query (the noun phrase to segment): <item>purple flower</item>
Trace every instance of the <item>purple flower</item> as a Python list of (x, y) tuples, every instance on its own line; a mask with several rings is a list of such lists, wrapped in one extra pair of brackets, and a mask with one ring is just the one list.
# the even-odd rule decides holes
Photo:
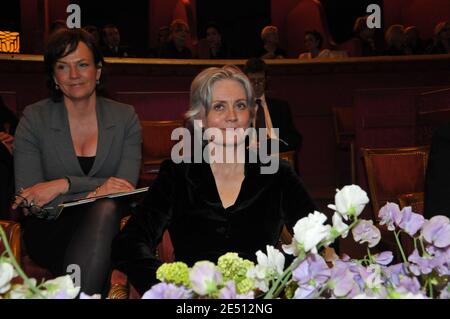
[(394, 286), (398, 286), (400, 283), (401, 277), (407, 275), (407, 271), (406, 266), (402, 263), (400, 263), (384, 268), (384, 272), (383, 270), (385, 276)]
[(387, 225), (388, 230), (392, 231), (396, 229), (395, 228), (394, 221), (399, 219), (400, 214), (400, 210), (398, 205), (397, 204), (388, 202), (386, 205), (381, 208), (377, 216), (381, 219), (380, 224), (381, 225)]
[(254, 293), (255, 292), (251, 291), (246, 294), (237, 294), (236, 289), (235, 282), (233, 281), (228, 281), (226, 285), (219, 292), (219, 298), (222, 299), (254, 299)]
[(431, 245), (426, 248), (427, 252), (433, 256), (433, 258), (431, 262), (432, 267), (437, 270), (438, 274), (442, 276), (450, 275), (450, 245), (446, 248), (438, 248), (434, 246)]
[(408, 258), (409, 263), (410, 261), (409, 269), (414, 275), (418, 276), (422, 274), (430, 274), (433, 269), (433, 263), (432, 258), (425, 258), (420, 256), (417, 250), (416, 248)]
[(299, 287), (296, 292), (294, 298), (310, 298), (314, 296), (315, 290), (320, 288), (331, 276), (331, 272), (328, 266), (324, 260), (320, 255), (310, 254), (298, 265), (293, 272), (293, 278), (297, 283)]
[(419, 281), (416, 277), (402, 276), (401, 275), (399, 283), (395, 288), (396, 291), (402, 294), (410, 293), (414, 294), (418, 294), (420, 292), (421, 286)]
[(359, 285), (355, 280), (355, 274), (351, 270), (352, 266), (348, 263), (340, 261), (337, 261), (335, 265), (332, 269), (331, 279), (329, 283), (331, 289), (334, 296), (338, 298), (355, 296), (360, 293), (360, 289)]
[(159, 283), (155, 285), (142, 296), (142, 299), (190, 299), (192, 296), (192, 292), (186, 288), (177, 286), (171, 283)]
[(192, 285), (192, 289), (199, 295), (202, 296), (211, 294), (217, 291), (218, 287), (222, 282), (222, 275), (217, 269), (213, 262), (205, 261), (198, 261), (193, 267), (190, 272), (190, 280)]
[(356, 226), (352, 229), (352, 233), (355, 241), (361, 243), (368, 242), (369, 247), (373, 247), (377, 245), (381, 239), (381, 234), (378, 228), (375, 227), (372, 220), (368, 221), (369, 220), (360, 220)]
[(439, 248), (444, 248), (450, 245), (450, 221), (448, 217), (439, 215), (433, 217), (428, 221), (424, 225), (422, 229), (422, 234), (426, 241), (431, 244)]
[(374, 258), (376, 263), (385, 266), (391, 263), (393, 259), (393, 253), (390, 251), (385, 251), (383, 252), (375, 255)]
[(423, 216), (419, 214), (413, 213), (411, 207), (404, 207), (401, 212), (400, 216), (400, 220), (397, 220), (396, 223), (399, 227), (411, 236), (414, 236), (418, 230), (422, 227), (425, 221), (424, 217)]

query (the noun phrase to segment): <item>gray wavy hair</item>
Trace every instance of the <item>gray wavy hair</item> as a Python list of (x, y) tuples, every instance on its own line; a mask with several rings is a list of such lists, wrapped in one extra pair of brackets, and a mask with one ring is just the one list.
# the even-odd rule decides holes
[(208, 114), (212, 104), (213, 87), (216, 82), (223, 80), (233, 80), (241, 84), (245, 91), (247, 100), (246, 101), (250, 111), (250, 118), (252, 122), (255, 115), (255, 105), (253, 88), (247, 76), (237, 67), (233, 65), (226, 65), (222, 67), (211, 67), (204, 70), (197, 75), (193, 81), (190, 90), (190, 109), (186, 112), (185, 117), (188, 122), (192, 125), (194, 120), (200, 119), (201, 111), (204, 110), (206, 115)]

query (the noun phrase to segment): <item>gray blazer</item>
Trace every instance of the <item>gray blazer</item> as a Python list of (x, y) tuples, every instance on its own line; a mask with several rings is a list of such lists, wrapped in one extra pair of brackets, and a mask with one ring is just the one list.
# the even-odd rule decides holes
[[(97, 97), (96, 107), (98, 126), (98, 141), (96, 157), (93, 165), (89, 173), (85, 175), (77, 159), (71, 137), (67, 111), (63, 102), (54, 102), (50, 99), (46, 99), (26, 107), (15, 134), (14, 151), (15, 177), (16, 189), (31, 187), (37, 183), (68, 177), (72, 183), (69, 192), (56, 198), (45, 207), (55, 207), (62, 202), (84, 197), (111, 177), (123, 178), (136, 185), (138, 179), (141, 162), (141, 130), (139, 120), (132, 106), (113, 101), (105, 98)], [(49, 219), (54, 217), (50, 211)]]

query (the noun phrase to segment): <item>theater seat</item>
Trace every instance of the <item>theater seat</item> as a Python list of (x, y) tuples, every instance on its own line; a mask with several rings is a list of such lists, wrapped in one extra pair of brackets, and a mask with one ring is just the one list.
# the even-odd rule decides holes
[(160, 165), (163, 161), (170, 158), (172, 148), (178, 141), (171, 141), (171, 135), (174, 129), (181, 127), (183, 127), (183, 120), (164, 120), (162, 121), (141, 121), (143, 145), (143, 162), (141, 172), (139, 179), (139, 187), (151, 186), (151, 184), (158, 174)]

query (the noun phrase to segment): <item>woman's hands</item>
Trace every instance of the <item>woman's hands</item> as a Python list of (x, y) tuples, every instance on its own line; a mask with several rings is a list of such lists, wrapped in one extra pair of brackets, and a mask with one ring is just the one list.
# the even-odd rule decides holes
[(36, 184), (31, 187), (22, 190), (16, 198), (14, 204), (13, 202), (12, 208), (15, 209), (22, 204), (30, 207), (35, 206), (43, 207), (45, 205), (61, 194), (67, 192), (69, 185), (67, 179), (63, 178), (61, 179), (53, 180), (48, 182), (44, 182)]
[(0, 142), (3, 143), (10, 153), (11, 155), (13, 151), (13, 146), (14, 138), (13, 136), (5, 132), (0, 132)]
[(126, 180), (121, 178), (111, 177), (106, 181), (106, 182), (96, 189), (96, 191), (94, 192), (89, 193), (87, 197), (102, 196), (115, 193), (132, 191), (136, 188), (133, 185)]

